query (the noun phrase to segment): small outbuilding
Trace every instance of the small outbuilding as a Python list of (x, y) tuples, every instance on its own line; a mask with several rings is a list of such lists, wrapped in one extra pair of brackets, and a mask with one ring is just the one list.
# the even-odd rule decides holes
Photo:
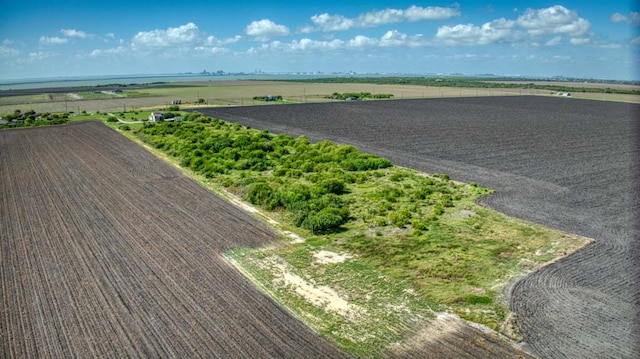
[(158, 112), (151, 112), (151, 114), (149, 116), (149, 121), (153, 122), (162, 121), (164, 120), (164, 112), (160, 111), (156, 111)]

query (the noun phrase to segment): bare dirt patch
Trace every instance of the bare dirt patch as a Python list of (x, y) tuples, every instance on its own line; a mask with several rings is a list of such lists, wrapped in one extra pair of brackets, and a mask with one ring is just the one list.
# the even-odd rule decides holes
[(323, 250), (314, 253), (315, 260), (321, 264), (332, 264), (341, 263), (348, 259), (352, 258), (352, 256), (346, 253), (339, 253)]

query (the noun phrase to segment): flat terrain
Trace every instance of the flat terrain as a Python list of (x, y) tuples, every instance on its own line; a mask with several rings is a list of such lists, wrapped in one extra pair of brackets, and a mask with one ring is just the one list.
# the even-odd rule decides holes
[(216, 357), (289, 358), (345, 357), (343, 353), (311, 331), (255, 288), (222, 257), (221, 253), (238, 246), (255, 246), (274, 240), (275, 234), (257, 220), (216, 196), (142, 148), (98, 122), (77, 122), (66, 126), (0, 131), (0, 357), (12, 358), (137, 357), (168, 358)]
[[(555, 92), (547, 90), (531, 89), (519, 89), (440, 87), (433, 87), (417, 85), (395, 84), (333, 83), (306, 83), (267, 81), (210, 81), (202, 82), (138, 85), (122, 88), (123, 93), (114, 95), (94, 95), (91, 91), (109, 91), (114, 87), (76, 88), (47, 88), (0, 91), (0, 115), (12, 113), (17, 109), (24, 111), (32, 109), (38, 112), (97, 112), (119, 112), (127, 109), (156, 108), (168, 106), (177, 99), (182, 101), (181, 108), (197, 107), (197, 99), (203, 99), (210, 106), (272, 105), (268, 103), (253, 100), (255, 96), (281, 95), (287, 103), (310, 103), (332, 101), (325, 97), (335, 92), (370, 92), (376, 94), (393, 94), (395, 99), (404, 99), (493, 96), (548, 95)], [(640, 103), (640, 96), (605, 93), (585, 93), (575, 92), (572, 97)], [(599, 83), (600, 87), (615, 86)], [(572, 83), (557, 83), (561, 85), (568, 85)]]
[(519, 96), (515, 97), (459, 98), (257, 107), (213, 108), (201, 111), (209, 115), (277, 133), (306, 134), (313, 140), (331, 139), (337, 142), (354, 144), (362, 150), (385, 156), (396, 163), (432, 173), (448, 173), (452, 178), (496, 189), (497, 194), (486, 199), (486, 204), (505, 213), (595, 239), (596, 243), (517, 282), (510, 291), (512, 309), (516, 312), (528, 349), (544, 358), (635, 358), (640, 351), (639, 305), (640, 301), (640, 276), (637, 265), (640, 261), (639, 194), (640, 128), (639, 105), (550, 97)]

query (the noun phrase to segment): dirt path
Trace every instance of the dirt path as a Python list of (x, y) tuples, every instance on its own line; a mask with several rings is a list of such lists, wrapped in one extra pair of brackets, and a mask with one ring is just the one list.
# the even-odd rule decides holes
[(136, 357), (212, 357), (295, 358), (340, 357), (346, 356), (311, 331), (261, 293), (223, 259), (220, 254), (236, 246), (254, 246), (274, 240), (273, 232), (247, 214), (212, 194), (128, 140), (98, 122), (86, 122), (52, 128), (0, 131), (0, 356), (9, 358)]

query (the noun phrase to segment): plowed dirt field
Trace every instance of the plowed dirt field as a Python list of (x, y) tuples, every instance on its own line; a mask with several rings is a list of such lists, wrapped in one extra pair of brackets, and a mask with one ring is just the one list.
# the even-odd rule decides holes
[(310, 104), (280, 106), (213, 108), (201, 111), (209, 115), (277, 133), (304, 134), (317, 141), (327, 139), (356, 145), (362, 150), (384, 156), (399, 164), (432, 173), (448, 173), (453, 179), (477, 183), (497, 190), (497, 194), (486, 199), (486, 204), (508, 214), (595, 239), (596, 243), (526, 277), (515, 284), (510, 292), (512, 308), (515, 312), (529, 350), (543, 358), (637, 358), (640, 354), (640, 227), (640, 105), (560, 98), (523, 96), (515, 97), (465, 98)]
[(129, 357), (167, 358), (219, 357), (224, 358), (318, 358), (346, 356), (306, 327), (260, 292), (222, 258), (221, 253), (237, 246), (253, 246), (274, 240), (274, 233), (255, 219), (209, 192), (142, 148), (98, 122), (83, 122), (59, 127), (0, 131), (0, 358), (106, 358)]

